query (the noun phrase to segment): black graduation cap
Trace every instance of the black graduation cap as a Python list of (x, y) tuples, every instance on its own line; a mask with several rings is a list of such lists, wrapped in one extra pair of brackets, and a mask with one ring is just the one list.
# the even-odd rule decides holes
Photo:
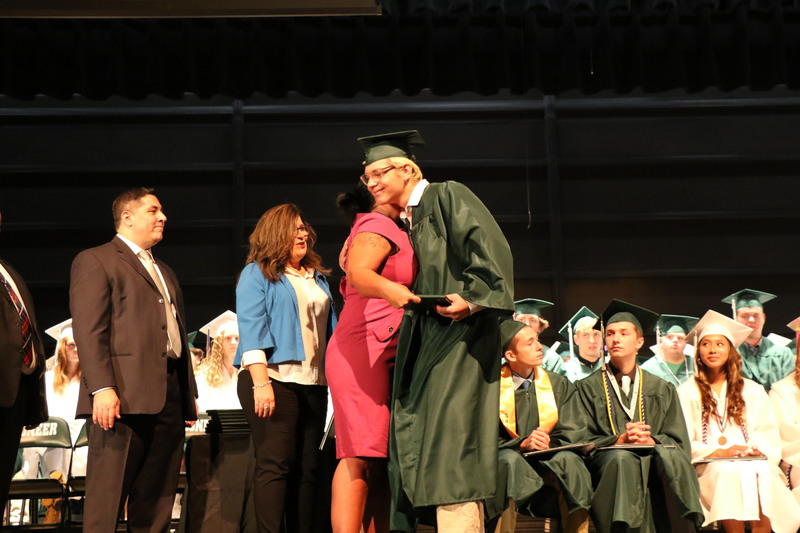
[(659, 314), (644, 308), (622, 301), (614, 299), (608, 306), (601, 315), (601, 324), (596, 325), (594, 329), (599, 329), (618, 322), (629, 322), (635, 325), (643, 334), (650, 332), (655, 325), (659, 317)]
[(413, 153), (412, 146), (424, 146), (425, 143), (418, 130), (405, 130), (407, 131), (395, 132), (357, 138), (363, 148), (365, 156), (363, 164), (368, 165), (376, 161), (392, 157), (405, 157), (416, 162), (416, 159)]
[(505, 351), (510, 343), (520, 330), (526, 326), (526, 324), (512, 319), (504, 320), (500, 325), (500, 333), (502, 350)]

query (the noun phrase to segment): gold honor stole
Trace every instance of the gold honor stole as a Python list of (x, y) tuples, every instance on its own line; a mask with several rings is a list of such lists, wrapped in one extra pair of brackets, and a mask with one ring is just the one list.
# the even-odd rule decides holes
[[(558, 411), (552, 386), (547, 372), (537, 366), (534, 370), (535, 377), (533, 382), (537, 399), (537, 403), (539, 418), (539, 428), (543, 429), (550, 433), (558, 421)], [(509, 434), (513, 438), (519, 437), (516, 430), (515, 391), (511, 370), (508, 364), (504, 364), (501, 368), (500, 391), (500, 410), (499, 414), (501, 422)]]

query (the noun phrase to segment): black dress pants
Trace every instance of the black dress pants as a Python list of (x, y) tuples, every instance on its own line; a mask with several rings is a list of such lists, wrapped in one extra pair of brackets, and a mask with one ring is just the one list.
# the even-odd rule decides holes
[(285, 520), (285, 531), (293, 533), (312, 533), (315, 519), (320, 513), (316, 506), (317, 482), (319, 475), (321, 453), (319, 447), (323, 433), (327, 407), (327, 387), (316, 385), (302, 385), (271, 380), (275, 396), (275, 413), (269, 418), (256, 417), (252, 386), (253, 382), (249, 371), (245, 370), (239, 374), (238, 387), (239, 399), (250, 426), (255, 458), (253, 493), (257, 524), (259, 533), (281, 533), (281, 523)]

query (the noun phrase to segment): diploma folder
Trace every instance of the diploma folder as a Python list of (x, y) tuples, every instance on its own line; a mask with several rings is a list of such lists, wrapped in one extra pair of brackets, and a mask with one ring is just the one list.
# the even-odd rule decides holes
[(587, 456), (595, 449), (595, 445), (590, 443), (579, 443), (550, 448), (543, 450), (537, 450), (526, 452), (522, 454), (526, 459), (545, 460), (562, 451), (570, 451), (582, 456)]
[(419, 303), (411, 302), (404, 308), (419, 312), (422, 311), (428, 311), (433, 312), (436, 305), (449, 305), (450, 302), (445, 295), (428, 295), (418, 294), (417, 296), (422, 300)]
[(752, 456), (730, 457), (709, 457), (698, 460), (692, 464), (702, 464), (714, 462), (725, 461), (764, 461), (769, 458), (761, 454), (761, 456)]

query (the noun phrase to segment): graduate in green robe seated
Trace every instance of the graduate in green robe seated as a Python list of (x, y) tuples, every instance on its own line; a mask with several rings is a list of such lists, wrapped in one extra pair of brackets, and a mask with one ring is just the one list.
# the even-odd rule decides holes
[(561, 518), (563, 532), (588, 532), (588, 511), (592, 496), (591, 478), (582, 457), (573, 451), (563, 451), (538, 459), (523, 457), (523, 453), (585, 442), (584, 421), (580, 404), (573, 385), (563, 377), (543, 369), (542, 347), (538, 340), (538, 334), (532, 327), (510, 319), (500, 325), (506, 363), (501, 367), (500, 410), (500, 441), (497, 496), (485, 503), (491, 529), (498, 533), (514, 532), (517, 511), (532, 516)]
[(696, 526), (702, 518), (697, 477), (690, 462), (691, 454), (686, 424), (675, 387), (639, 368), (636, 364), (636, 355), (644, 343), (644, 332), (650, 330), (657, 320), (657, 313), (615, 299), (603, 313), (599, 326), (603, 328), (609, 361), (605, 368), (576, 383), (581, 401), (586, 412), (589, 438), (598, 448), (611, 447), (597, 450), (586, 463), (593, 480), (594, 496), (590, 513), (598, 533), (635, 532), (658, 532), (671, 533), (696, 531)]
[(559, 331), (560, 335), (569, 341), (569, 352), (573, 355), (565, 364), (565, 376), (573, 383), (591, 374), (602, 367), (603, 343), (601, 332), (594, 328), (598, 321), (598, 316), (584, 305), (573, 316)]
[[(542, 317), (542, 309), (553, 305), (553, 303), (548, 301), (531, 298), (527, 298), (521, 300), (515, 301), (515, 308), (513, 319), (528, 325), (535, 329), (539, 335), (549, 327), (549, 321)], [(544, 356), (542, 367), (551, 372), (561, 375), (565, 375), (565, 364), (560, 354), (555, 350), (548, 350)]]
[(763, 306), (766, 302), (773, 300), (777, 296), (766, 292), (750, 289), (744, 289), (726, 297), (722, 301), (731, 305), (734, 319), (753, 330), (747, 338), (737, 349), (742, 357), (742, 375), (762, 385), (768, 393), (771, 388), (772, 384), (784, 378), (793, 371), (795, 360), (794, 354), (790, 348), (776, 344), (762, 334), (766, 318)]
[(466, 186), (453, 181), (430, 183), (424, 179), (411, 148), (424, 144), (417, 130), (359, 138), (365, 152), (363, 181), (378, 205), (400, 206), (419, 266), (413, 293), (434, 298), (405, 312), (399, 333), (391, 403), (391, 426), (389, 440), (389, 476), (392, 493), (391, 530), (413, 530), (418, 522), (435, 523), (439, 533), (481, 532), (485, 523), (483, 502), (494, 496), (497, 485), (497, 419), (499, 407), (500, 343), (498, 321), (512, 317), (513, 308), (513, 257), (505, 237), (486, 206)]
[(655, 354), (642, 364), (641, 368), (661, 378), (677, 387), (694, 375), (694, 350), (686, 341), (687, 335), (698, 321), (697, 317), (661, 314), (656, 325), (657, 335), (657, 344), (650, 349)]

